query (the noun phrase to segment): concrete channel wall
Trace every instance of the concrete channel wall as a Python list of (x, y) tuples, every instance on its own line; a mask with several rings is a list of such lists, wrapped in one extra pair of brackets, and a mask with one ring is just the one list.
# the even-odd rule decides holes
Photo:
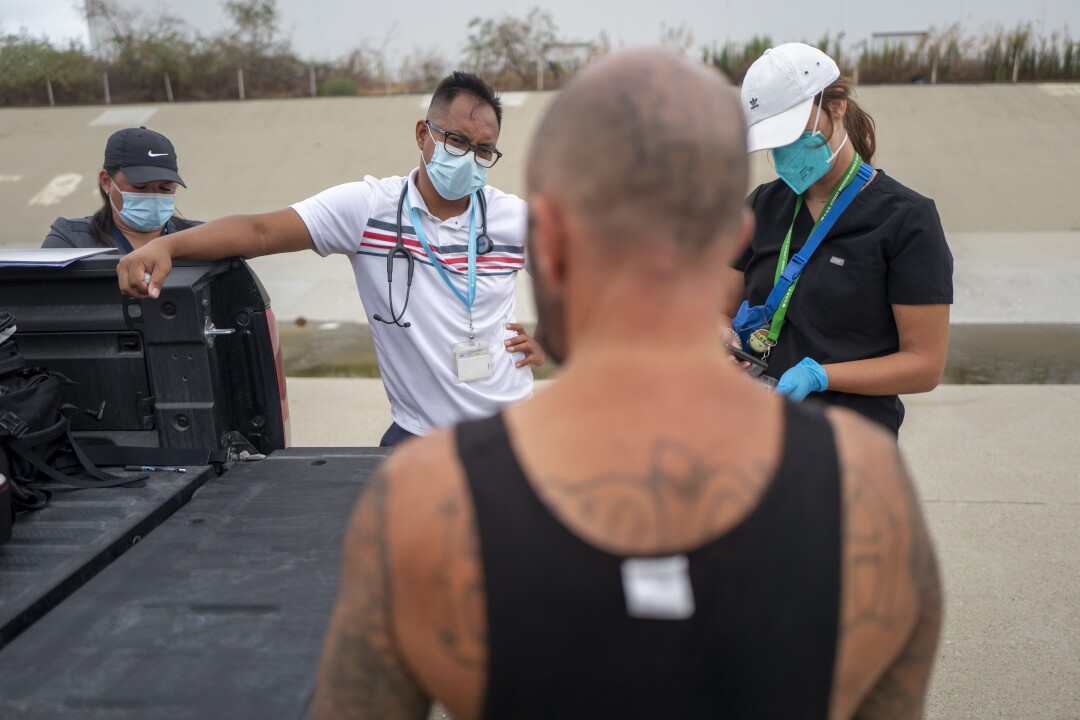
[[(1074, 200), (1080, 156), (1080, 84), (1047, 85), (899, 86), (860, 88), (859, 100), (877, 121), (879, 150), (874, 164), (936, 201), (956, 257), (956, 298), (947, 382), (1079, 382), (1080, 312), (1072, 298), (1080, 297), (1080, 204)], [(181, 191), (177, 207), (189, 217), (201, 219), (278, 209), (340, 182), (408, 172), (418, 161), (411, 128), (424, 115), (425, 95), (0, 110), (0, 211), (5, 219), (0, 247), (38, 246), (54, 217), (87, 215), (99, 206), (96, 179), (106, 138), (116, 127), (143, 124), (166, 133), (175, 143), (188, 189)], [(309, 322), (297, 347), (287, 346), (291, 365), (304, 374), (321, 372), (326, 362), (308, 362), (310, 343), (349, 349), (355, 366), (371, 366), (370, 339), (345, 259), (300, 255), (254, 261), (284, 325), (301, 318)], [(529, 136), (553, 93), (508, 93), (500, 146), (506, 155), (491, 173), (492, 183), (512, 193), (523, 193), (523, 161)], [(529, 325), (536, 320), (526, 277), (519, 282), (519, 317)], [(772, 178), (766, 157), (758, 153), (753, 162), (753, 184)], [(311, 332), (325, 326), (344, 339), (313, 339)]]
[[(306, 99), (154, 105), (0, 109), (0, 208), (6, 221), (0, 245), (36, 246), (55, 216), (87, 215), (99, 206), (95, 180), (108, 134), (119, 127), (143, 124), (166, 134), (175, 142), (188, 190), (181, 190), (178, 206), (189, 217), (200, 219), (277, 209), (341, 182), (408, 172), (418, 161), (411, 128), (424, 114), (425, 96), (408, 95), (387, 97)], [(1080, 203), (1075, 202), (1076, 167), (1080, 167), (1080, 84), (1049, 85), (871, 86), (859, 88), (858, 99), (877, 121), (878, 148), (874, 164), (921, 193), (936, 200), (948, 233), (1080, 232)], [(511, 193), (523, 193), (523, 160), (528, 139), (553, 93), (508, 93), (500, 147), (506, 155), (491, 173), (491, 182)], [(763, 153), (754, 162), (754, 183), (773, 177)], [(60, 192), (41, 193), (59, 178)]]

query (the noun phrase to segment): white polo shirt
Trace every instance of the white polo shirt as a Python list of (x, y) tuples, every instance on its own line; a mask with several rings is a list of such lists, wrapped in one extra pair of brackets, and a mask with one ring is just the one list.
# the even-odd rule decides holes
[[(476, 339), (491, 346), (492, 376), (463, 384), (457, 381), (452, 346), (468, 339), (468, 312), (464, 303), (452, 292), (417, 240), (406, 204), (401, 219), (403, 243), (414, 259), (414, 275), (406, 311), (399, 321), (412, 323), (408, 329), (372, 319), (375, 313), (387, 320), (402, 312), (406, 298), (407, 261), (399, 255), (395, 261), (392, 287), (394, 313), (390, 308), (387, 277), (387, 254), (395, 245), (400, 194), (407, 181), (409, 202), (418, 212), (428, 245), (458, 291), (467, 298), (467, 268), (470, 210), (443, 222), (430, 213), (415, 184), (418, 168), (408, 177), (373, 178), (336, 186), (292, 206), (306, 224), (319, 255), (338, 253), (349, 255), (363, 307), (368, 316), (384, 386), (390, 401), (392, 420), (407, 431), (423, 435), (437, 427), (494, 414), (504, 405), (527, 398), (534, 387), (530, 367), (514, 367), (524, 354), (507, 352), (502, 342), (515, 334), (503, 326), (514, 321), (516, 275), (525, 266), (526, 205), (523, 200), (488, 186), (483, 189), (487, 203), (487, 232), (494, 244), (493, 252), (477, 256), (476, 292), (472, 315)], [(477, 235), (482, 227), (478, 206), (476, 220)]]

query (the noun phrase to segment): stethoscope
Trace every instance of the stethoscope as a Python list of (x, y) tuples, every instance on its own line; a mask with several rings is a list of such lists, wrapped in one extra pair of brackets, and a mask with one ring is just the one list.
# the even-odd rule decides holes
[[(387, 252), (387, 269), (388, 297), (392, 320), (385, 320), (378, 314), (373, 314), (373, 319), (388, 324), (393, 324), (405, 328), (412, 326), (410, 322), (401, 322), (408, 305), (413, 277), (415, 259), (412, 254), (404, 245), (402, 235), (402, 216), (409, 186), (407, 181), (401, 192), (397, 206), (396, 223), (396, 238), (394, 247)], [(400, 314), (395, 313), (393, 306), (392, 284), (394, 261), (399, 255), (405, 259), (407, 266), (407, 286), (405, 302)], [(477, 191), (474, 195), (478, 202), (481, 216), (481, 231), (476, 238), (476, 254), (485, 255), (493, 251), (494, 243), (487, 234), (486, 200), (482, 191)]]

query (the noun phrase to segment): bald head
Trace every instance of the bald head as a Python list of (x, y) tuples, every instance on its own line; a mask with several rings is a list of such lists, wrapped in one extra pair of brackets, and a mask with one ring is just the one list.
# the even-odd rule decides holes
[(609, 239), (623, 246), (635, 239), (643, 243), (672, 242), (692, 254), (711, 245), (720, 236), (740, 226), (747, 179), (746, 130), (734, 91), (720, 74), (700, 63), (660, 50), (641, 50), (616, 54), (594, 64), (573, 79), (553, 101), (534, 136), (528, 160), (527, 191), (555, 198), (597, 240)]

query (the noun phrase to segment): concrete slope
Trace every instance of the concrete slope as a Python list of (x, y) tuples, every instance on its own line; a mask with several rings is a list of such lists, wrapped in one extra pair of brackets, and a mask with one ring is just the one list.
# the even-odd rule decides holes
[[(936, 201), (956, 257), (956, 289), (951, 356), (959, 369), (948, 376), (953, 381), (995, 382), (1004, 374), (1014, 382), (1076, 382), (1075, 358), (1080, 350), (1080, 313), (1074, 301), (1080, 291), (1080, 204), (1074, 200), (1076, 167), (1080, 167), (1080, 84), (1055, 85), (901, 86), (860, 88), (859, 101), (876, 117), (880, 150), (874, 164)], [(100, 205), (95, 183), (106, 137), (117, 127), (145, 123), (173, 138), (189, 190), (180, 191), (179, 208), (190, 217), (204, 219), (280, 208), (343, 181), (408, 172), (419, 159), (412, 132), (426, 109), (427, 96), (407, 96), (177, 104), (173, 105), (20, 109), (0, 110), (0, 210), (5, 218), (0, 247), (37, 246), (55, 217), (89, 214)], [(270, 292), (279, 318), (367, 324), (346, 259), (302, 254), (257, 259), (254, 265)], [(508, 93), (500, 146), (506, 155), (491, 173), (491, 183), (522, 195), (524, 155), (535, 125), (555, 93)], [(528, 280), (522, 275), (518, 287), (518, 318), (530, 324), (536, 320)], [(774, 177), (764, 153), (753, 158), (753, 184)]]
[[(383, 98), (340, 98), (179, 104), (151, 106), (12, 109), (0, 111), (0, 177), (0, 210), (8, 221), (0, 236), (0, 246), (38, 246), (55, 216), (86, 216), (101, 206), (96, 181), (108, 135), (119, 127), (142, 124), (166, 134), (176, 145), (181, 173), (190, 188), (179, 192), (178, 207), (187, 217), (202, 219), (279, 209), (336, 184), (362, 179), (366, 174), (383, 176), (408, 173), (420, 158), (412, 135), (416, 121), (423, 118), (427, 98), (418, 95)], [(538, 114), (550, 96), (537, 93), (506, 109), (500, 146), (506, 148), (506, 156), (490, 175), (492, 183), (520, 193), (524, 147)], [(30, 204), (56, 178), (78, 175), (80, 183), (68, 194), (54, 193), (50, 205)], [(126, 114), (107, 125), (108, 114)]]
[[(176, 144), (188, 190), (182, 192), (178, 206), (187, 216), (200, 219), (280, 208), (330, 186), (372, 174), (378, 176), (408, 172), (418, 162), (412, 127), (424, 114), (425, 96), (307, 99), (130, 106), (17, 109), (0, 109), (0, 211), (5, 219), (0, 246), (35, 246), (56, 216), (87, 215), (99, 206), (95, 180), (108, 134), (119, 127), (143, 124), (166, 133)], [(1073, 201), (1076, 167), (1080, 166), (1080, 85), (1074, 85), (870, 86), (859, 89), (859, 100), (878, 121), (879, 153), (875, 163), (901, 181), (936, 200), (948, 232), (1080, 231), (1080, 204)], [(500, 144), (506, 155), (490, 176), (493, 183), (511, 192), (523, 193), (523, 156), (535, 124), (554, 93), (509, 93)], [(764, 153), (754, 158), (754, 183), (773, 178)], [(59, 187), (40, 197), (51, 182)]]

